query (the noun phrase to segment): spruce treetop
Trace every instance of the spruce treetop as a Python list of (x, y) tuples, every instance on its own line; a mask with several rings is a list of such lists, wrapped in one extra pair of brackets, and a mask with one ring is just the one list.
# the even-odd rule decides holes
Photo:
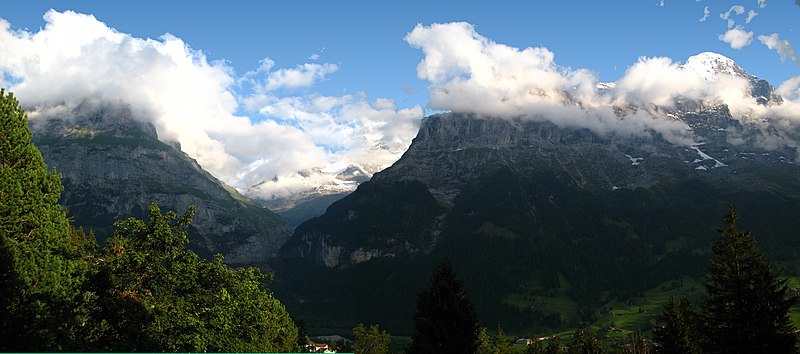
[(796, 299), (789, 296), (786, 281), (779, 278), (758, 248), (750, 231), (739, 231), (736, 224), (739, 217), (731, 206), (724, 219), (727, 229), (719, 231), (721, 237), (712, 247), (714, 255), (710, 261), (709, 274), (704, 285), (706, 290), (702, 307), (702, 316), (703, 324), (701, 328), (704, 338), (703, 351), (713, 353), (787, 353), (796, 351), (796, 340), (795, 329), (789, 316), (789, 311)]

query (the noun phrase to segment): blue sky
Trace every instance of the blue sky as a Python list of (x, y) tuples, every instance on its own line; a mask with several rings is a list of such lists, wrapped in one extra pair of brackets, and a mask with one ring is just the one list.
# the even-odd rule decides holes
[[(607, 106), (622, 103), (669, 104), (667, 99), (680, 94), (728, 104), (744, 119), (759, 116), (786, 118), (795, 105), (767, 111), (740, 100), (737, 82), (702, 83), (675, 68), (693, 55), (710, 50), (735, 60), (742, 68), (783, 88), (788, 102), (800, 101), (800, 66), (792, 45), (800, 42), (800, 6), (791, 0), (747, 0), (495, 1), (487, 3), (413, 1), (391, 2), (359, 1), (242, 1), (204, 2), (138, 0), (134, 1), (19, 1), (4, 5), (0, 15), (7, 23), (0, 33), (0, 85), (14, 90), (33, 118), (63, 111), (85, 100), (125, 102), (133, 107), (134, 115), (154, 123), (161, 139), (179, 141), (184, 151), (219, 178), (251, 195), (269, 199), (292, 195), (321, 186), (347, 190), (355, 187), (335, 177), (343, 168), (355, 164), (372, 174), (396, 161), (409, 145), (424, 115), (441, 110), (461, 110), (503, 116), (543, 114), (564, 124), (586, 127), (597, 132), (642, 133), (651, 129), (676, 141), (688, 141), (684, 129), (651, 119), (621, 121), (604, 113)], [(574, 112), (556, 103), (567, 90), (569, 99), (577, 97), (598, 107), (596, 113)], [(614, 97), (597, 95), (595, 82), (618, 82)]]

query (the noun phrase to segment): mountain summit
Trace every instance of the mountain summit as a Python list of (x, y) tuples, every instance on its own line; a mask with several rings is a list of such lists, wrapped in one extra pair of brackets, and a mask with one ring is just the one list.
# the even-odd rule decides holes
[(181, 151), (179, 146), (166, 144), (158, 140), (154, 125), (133, 119), (129, 106), (111, 104), (99, 105), (86, 102), (73, 110), (48, 117), (34, 117), (30, 122), (34, 137), (34, 143), (41, 152), (47, 164), (61, 173), (64, 190), (61, 201), (69, 210), (68, 215), (75, 219), (75, 224), (94, 231), (99, 241), (103, 241), (113, 233), (112, 223), (116, 220), (131, 217), (146, 218), (148, 205), (154, 201), (164, 210), (184, 211), (191, 204), (196, 204), (197, 210), (190, 230), (190, 247), (208, 259), (218, 252), (226, 256), (226, 262), (256, 264), (272, 258), (289, 235), (290, 230), (279, 216), (264, 208), (256, 205), (208, 173), (194, 160)]
[[(558, 124), (546, 116), (500, 118), (468, 113), (444, 113), (425, 118), (408, 151), (391, 167), (377, 174), (351, 194), (330, 206), (325, 214), (301, 224), (280, 251), (278, 289), (296, 300), (288, 304), (301, 314), (312, 309), (315, 316), (333, 309), (404, 332), (409, 330), (415, 292), (423, 286), (418, 274), (428, 274), (439, 258), (448, 257), (461, 274), (482, 318), (489, 323), (513, 323), (523, 329), (532, 326), (556, 327), (591, 322), (598, 305), (611, 301), (627, 301), (635, 294), (680, 277), (702, 274), (718, 218), (732, 203), (753, 223), (748, 228), (761, 230), (759, 242), (775, 258), (788, 259), (800, 249), (800, 240), (791, 235), (800, 224), (793, 216), (800, 212), (800, 168), (797, 164), (796, 133), (771, 127), (763, 122), (735, 117), (727, 105), (677, 96), (669, 105), (631, 105), (611, 107), (621, 120), (640, 114), (650, 115), (656, 129), (661, 122), (685, 127), (688, 139), (677, 141), (651, 131), (635, 134), (607, 134), (584, 127)], [(761, 106), (781, 104), (771, 85), (744, 72), (729, 59), (706, 52), (687, 61), (682, 70), (699, 70), (709, 75), (733, 75), (747, 79), (751, 96), (762, 98)], [(348, 291), (348, 297), (321, 296), (312, 291), (322, 285), (332, 294)], [(562, 309), (539, 308), (537, 304), (553, 301), (572, 304)], [(580, 111), (566, 109), (549, 113), (566, 115)], [(293, 280), (299, 278), (316, 286), (312, 288)]]
[(704, 79), (709, 80), (713, 79), (717, 74), (723, 74), (742, 77), (748, 79), (752, 76), (735, 63), (732, 59), (720, 54), (712, 52), (704, 52), (688, 58), (682, 68), (693, 71), (702, 75)]

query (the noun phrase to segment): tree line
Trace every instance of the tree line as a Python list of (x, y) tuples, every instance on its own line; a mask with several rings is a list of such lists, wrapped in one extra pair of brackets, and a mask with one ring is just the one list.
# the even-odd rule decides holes
[[(568, 343), (558, 336), (527, 345), (526, 354), (564, 353), (797, 353), (797, 330), (791, 321), (790, 310), (798, 298), (790, 293), (786, 280), (779, 277), (758, 247), (750, 231), (737, 230), (738, 216), (732, 206), (724, 218), (726, 229), (719, 231), (720, 237), (712, 247), (713, 255), (709, 261), (708, 273), (704, 285), (705, 294), (699, 307), (692, 304), (687, 297), (677, 301), (673, 296), (664, 307), (659, 324), (653, 331), (653, 339), (645, 338), (641, 332), (635, 332), (623, 343), (608, 343), (596, 332), (580, 329), (576, 330)], [(415, 317), (415, 330), (408, 353), (516, 353), (499, 325), (494, 338), (488, 336), (485, 328), (479, 330), (474, 310), (459, 281), (448, 263), (444, 263), (435, 270), (430, 287), (419, 295)]]

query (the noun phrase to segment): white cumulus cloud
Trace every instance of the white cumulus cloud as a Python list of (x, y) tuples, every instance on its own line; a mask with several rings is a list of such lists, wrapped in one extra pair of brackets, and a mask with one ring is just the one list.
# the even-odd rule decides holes
[[(161, 140), (179, 142), (182, 149), (210, 172), (227, 183), (244, 190), (261, 181), (287, 181), (270, 185), (276, 197), (317, 187), (322, 183), (335, 183), (335, 169), (353, 164), (383, 168), (395, 161), (413, 137), (423, 113), (422, 107), (398, 108), (390, 99), (368, 99), (366, 94), (326, 97), (313, 93), (299, 95), (285, 94), (296, 89), (308, 89), (338, 70), (338, 65), (327, 63), (307, 63), (291, 68), (274, 69), (275, 63), (269, 59), (263, 59), (257, 69), (239, 78), (225, 62), (209, 60), (202, 51), (192, 49), (179, 38), (168, 34), (156, 39), (142, 39), (117, 31), (90, 15), (50, 10), (44, 16), (45, 26), (38, 31), (16, 30), (5, 20), (0, 19), (0, 85), (14, 91), (33, 119), (44, 119), (52, 110), (67, 111), (86, 101), (129, 104), (135, 118), (153, 123)], [(253, 111), (253, 116), (241, 115), (242, 108)], [(251, 92), (240, 92), (243, 83), (250, 88)]]
[[(750, 95), (748, 78), (739, 75), (728, 66), (719, 69), (718, 65), (735, 65), (731, 60), (718, 54), (704, 53), (692, 58), (684, 64), (660, 57), (651, 58), (643, 57), (627, 69), (623, 77), (613, 83), (599, 83), (596, 75), (587, 70), (566, 68), (556, 64), (554, 53), (543, 47), (517, 48), (497, 43), (479, 34), (472, 24), (460, 22), (416, 26), (405, 38), (410, 45), (421, 50), (425, 55), (417, 67), (418, 78), (429, 81), (429, 105), (433, 109), (501, 118), (547, 120), (557, 125), (586, 128), (600, 134), (639, 135), (659, 134), (669, 141), (680, 144), (686, 144), (692, 141), (691, 131), (683, 124), (659, 115), (657, 107), (673, 107), (676, 98), (692, 99), (712, 105), (726, 104), (735, 118), (748, 123), (780, 116), (800, 122), (800, 113), (789, 110), (791, 102), (778, 108), (759, 105)], [(629, 114), (615, 113), (615, 107), (625, 107), (629, 105), (645, 108)]]
[(719, 39), (724, 42), (729, 44), (732, 49), (740, 50), (745, 47), (750, 45), (752, 43), (753, 33), (752, 31), (748, 32), (739, 27), (730, 29), (723, 34), (719, 36)]
[(787, 80), (779, 86), (777, 90), (780, 95), (785, 99), (791, 101), (795, 101), (800, 102), (800, 76), (797, 76)]

